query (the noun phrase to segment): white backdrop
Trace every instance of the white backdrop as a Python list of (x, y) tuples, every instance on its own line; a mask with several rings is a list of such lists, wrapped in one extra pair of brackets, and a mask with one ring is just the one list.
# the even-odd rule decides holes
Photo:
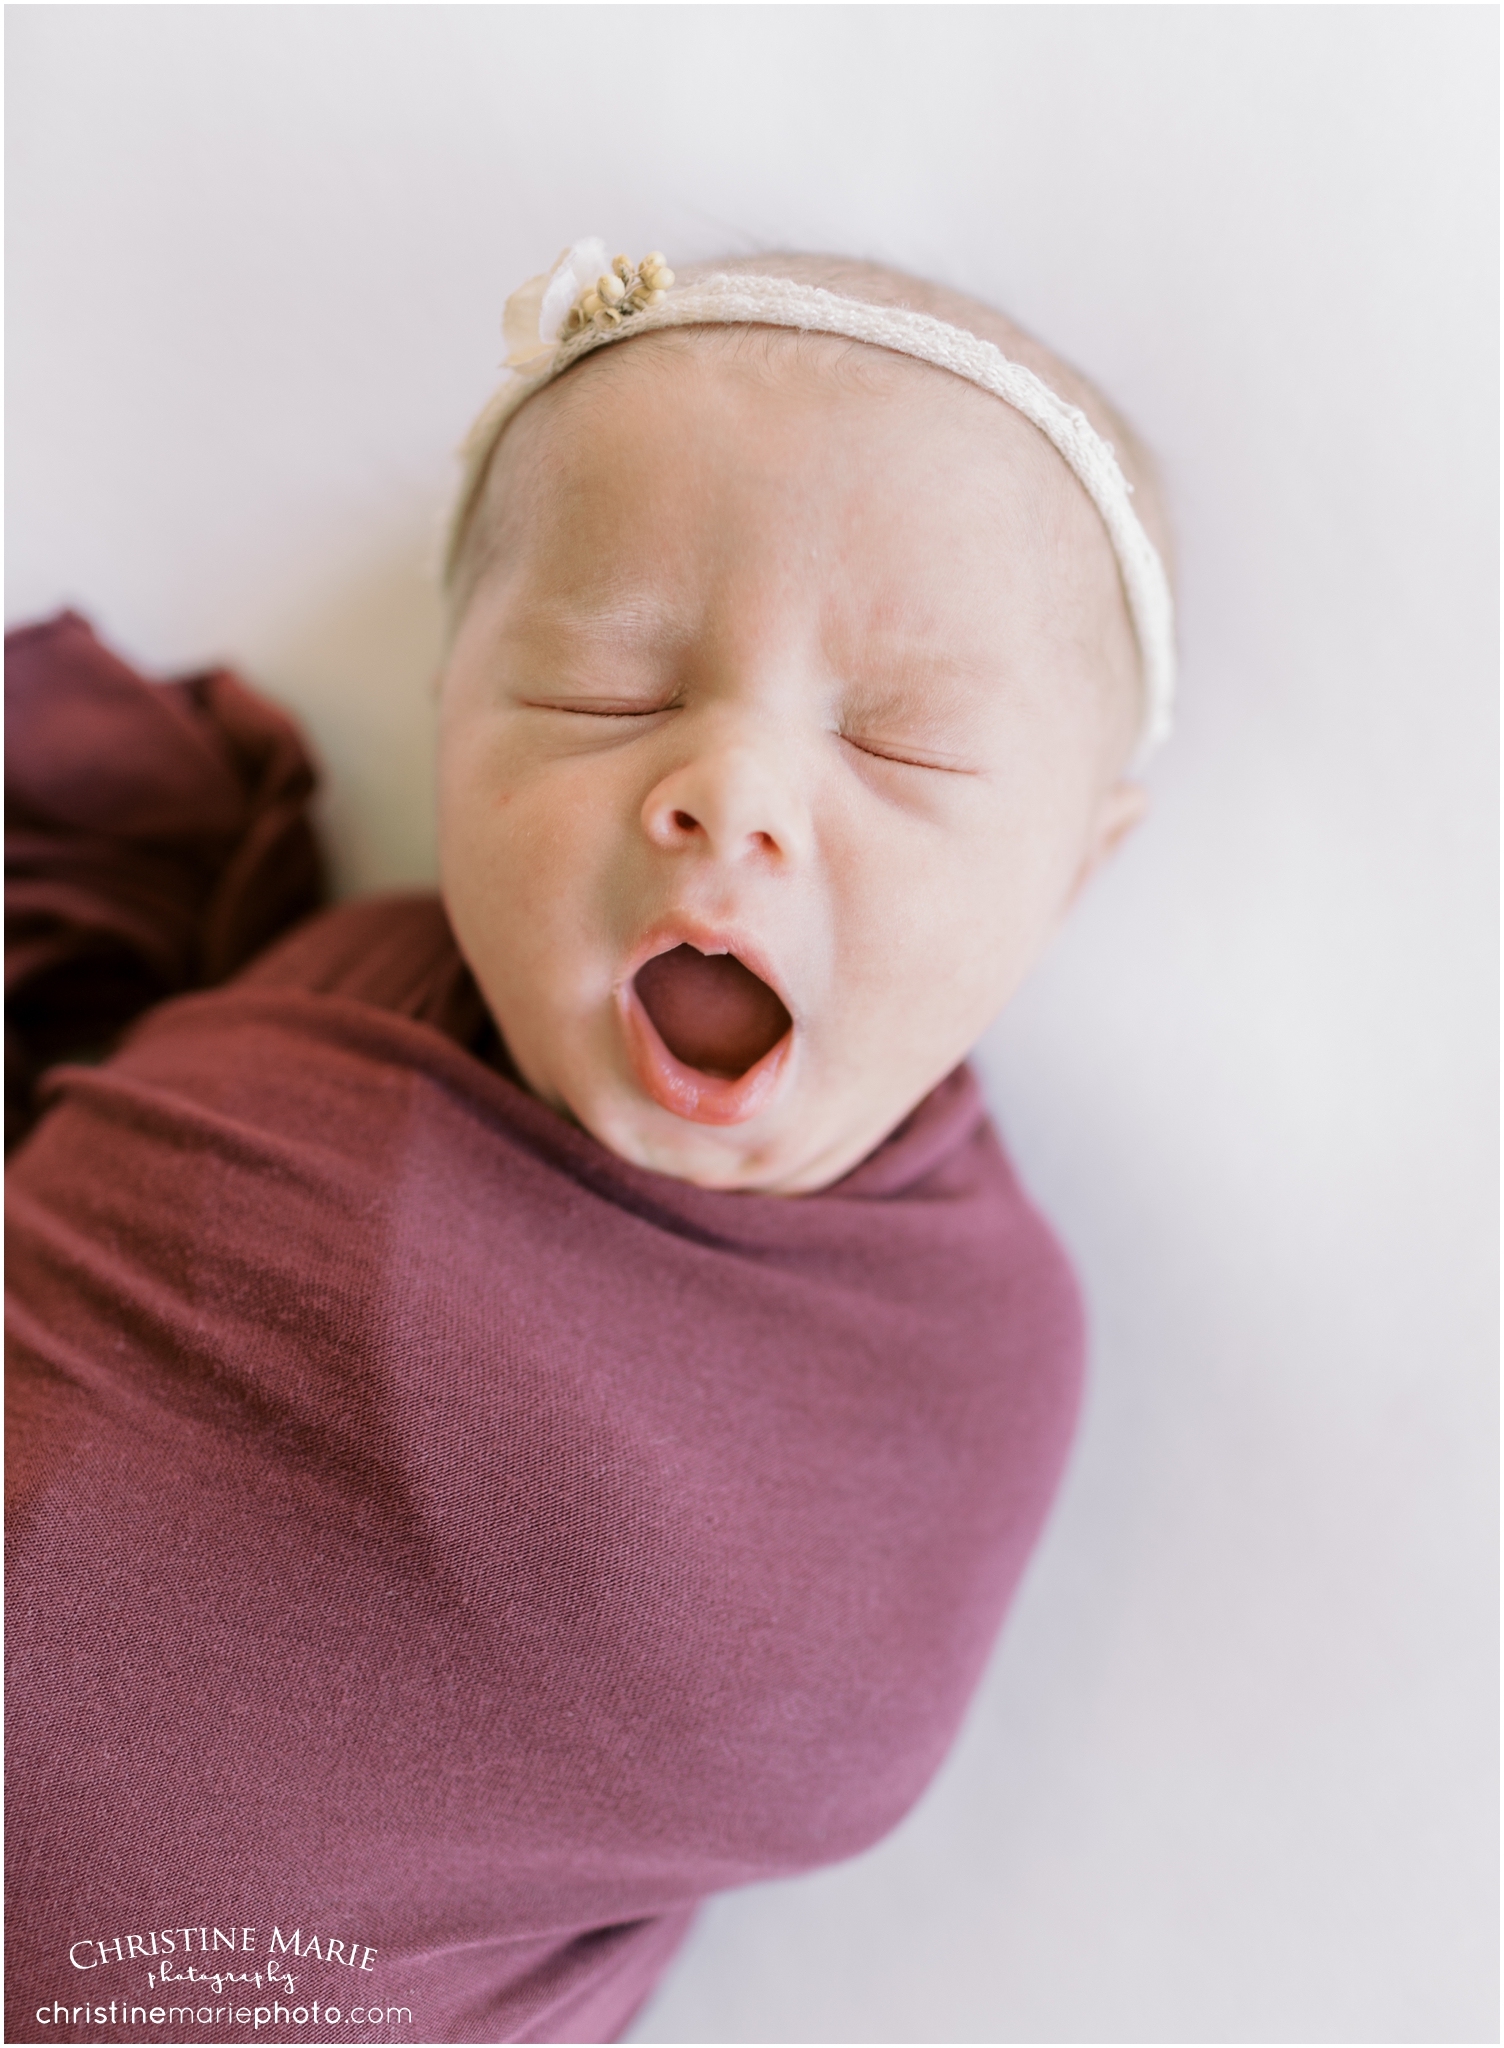
[(959, 1747), (921, 1808), (889, 1843), (852, 1866), (715, 1902), (635, 2036), (658, 2041), (1471, 2041), (1494, 2037), (1493, 884), (1497, 12), (1487, 7), (13, 7), (10, 11), (10, 618), (73, 601), (127, 654), (158, 670), (224, 657), (305, 717), (331, 774), (326, 816), (347, 891), (432, 874), (428, 698), (437, 613), (424, 573), (456, 439), (494, 379), (504, 294), (582, 232), (684, 258), (779, 244), (874, 253), (989, 295), (1099, 375), (1164, 455), (1180, 532), (1186, 678), (1180, 737), (1153, 772), (1155, 815), (983, 1050), (993, 1100), (1028, 1177), (1079, 1258), (1095, 1317), (1094, 1388), (1066, 1493)]

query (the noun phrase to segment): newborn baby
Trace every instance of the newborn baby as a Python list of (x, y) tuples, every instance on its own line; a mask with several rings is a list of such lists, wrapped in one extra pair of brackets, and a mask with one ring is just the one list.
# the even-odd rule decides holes
[[(1118, 565), (1100, 515), (1058, 454), (1020, 414), (942, 368), (826, 334), (741, 326), (659, 330), (538, 391), (507, 428), (466, 510), (452, 551), (453, 627), (440, 690), (443, 893), (457, 937), (526, 1084), (626, 1159), (709, 1186), (806, 1193), (847, 1173), (962, 1059), (1014, 991), (1087, 876), (1141, 815), (1143, 790), (1123, 775), (1145, 728), (1145, 686)], [(1078, 379), (985, 307), (873, 268), (785, 257), (780, 275), (942, 314), (1047, 369), (1057, 391), (1090, 399)]]
[(222, 674), (149, 687), (66, 615), (10, 646), (17, 1017), (52, 1058), (96, 990), (95, 1036), (174, 987), (103, 1063), (53, 1067), (12, 1172), (9, 2039), (604, 2041), (627, 2028), (707, 1893), (855, 1854), (906, 1813), (945, 1756), (1058, 1482), (1079, 1401), (1082, 1320), (1069, 1266), (1009, 1169), (963, 1059), (1144, 803), (1129, 770), (1166, 725), (1172, 641), (1153, 474), (1129, 432), (1078, 375), (985, 307), (874, 267), (790, 257), (679, 277), (580, 245), (508, 304), (513, 373), (472, 434), (448, 558), (449, 632), (438, 686), (442, 892), (343, 905), (261, 946), (308, 896), (307, 769), (288, 723)]

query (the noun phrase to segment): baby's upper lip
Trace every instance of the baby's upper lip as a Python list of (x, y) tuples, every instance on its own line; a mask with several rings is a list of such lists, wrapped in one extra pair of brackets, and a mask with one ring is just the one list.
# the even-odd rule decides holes
[(755, 937), (733, 922), (705, 921), (678, 913), (654, 923), (630, 952), (621, 985), (630, 985), (646, 962), (685, 943), (708, 956), (731, 954), (770, 987), (794, 1021), (798, 1014), (780, 974)]

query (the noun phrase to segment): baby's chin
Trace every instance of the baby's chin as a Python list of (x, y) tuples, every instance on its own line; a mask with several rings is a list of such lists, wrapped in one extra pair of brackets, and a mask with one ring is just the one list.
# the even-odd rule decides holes
[(623, 1073), (620, 1057), (586, 1061), (561, 1079), (561, 1091), (574, 1118), (610, 1151), (634, 1165), (708, 1189), (789, 1194), (809, 1191), (839, 1176), (844, 1166), (830, 1163), (831, 1137), (823, 1128), (833, 1104), (817, 1105), (805, 1047), (792, 1032), (741, 1077), (704, 1073), (666, 1071), (661, 1047), (645, 1048)]
[(807, 1163), (791, 1155), (776, 1135), (754, 1134), (744, 1128), (735, 1132), (669, 1124), (650, 1107), (614, 1098), (593, 1103), (579, 1121), (609, 1150), (633, 1165), (706, 1189), (733, 1192), (796, 1193), (806, 1191), (800, 1168)]
[(575, 1113), (580, 1123), (606, 1148), (633, 1165), (709, 1190), (793, 1196), (818, 1191), (847, 1173), (875, 1144), (838, 1128), (816, 1129), (796, 1097), (786, 1109), (729, 1129), (693, 1125), (628, 1095), (605, 1090)]

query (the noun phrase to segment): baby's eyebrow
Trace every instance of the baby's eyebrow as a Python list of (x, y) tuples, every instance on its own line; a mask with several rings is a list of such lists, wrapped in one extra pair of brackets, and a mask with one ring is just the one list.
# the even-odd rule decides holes
[(670, 608), (641, 595), (623, 595), (530, 602), (523, 613), (524, 631), (597, 642), (640, 644), (678, 637), (680, 628)]
[(884, 592), (872, 603), (856, 610), (833, 604), (822, 622), (821, 637), (827, 657), (836, 669), (859, 680), (887, 681), (891, 677), (971, 682), (995, 679), (999, 666), (998, 651), (990, 638), (978, 639), (948, 608), (915, 601), (911, 592), (901, 589)]
[(869, 646), (853, 650), (839, 665), (844, 681), (853, 689), (869, 693), (876, 701), (903, 701), (949, 687), (997, 686), (1005, 666), (994, 656), (948, 652), (935, 647), (933, 643), (880, 633)]

